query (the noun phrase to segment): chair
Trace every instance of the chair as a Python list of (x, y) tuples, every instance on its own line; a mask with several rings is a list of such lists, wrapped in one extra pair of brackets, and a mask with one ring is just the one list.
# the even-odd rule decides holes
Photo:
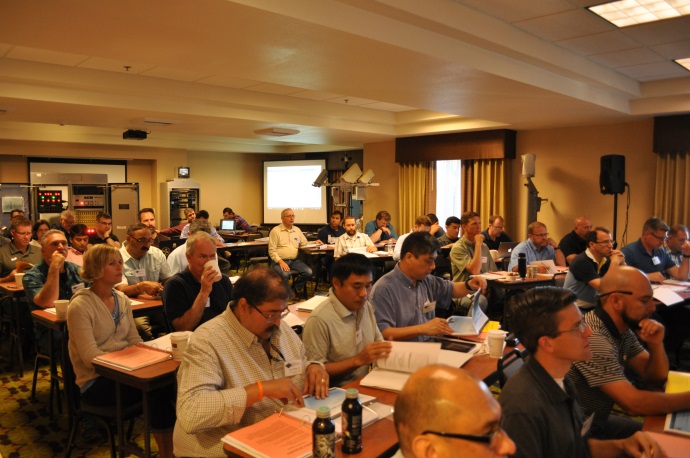
[(37, 347), (37, 353), (35, 357), (34, 371), (32, 384), (31, 397), (32, 400), (36, 400), (36, 391), (39, 367), (39, 360), (43, 360), (48, 363), (51, 371), (50, 382), (49, 405), (49, 418), (53, 420), (53, 400), (55, 396), (57, 400), (58, 413), (62, 414), (62, 405), (61, 394), (59, 384), (63, 377), (58, 376), (56, 367), (55, 369), (51, 356), (39, 352)]
[(483, 380), (486, 385), (489, 386), (493, 385), (497, 382), (499, 383), (499, 387), (502, 388), (511, 376), (517, 373), (524, 363), (524, 359), (528, 356), (528, 352), (525, 348), (522, 352), (517, 349), (513, 349), (497, 360), (497, 370), (492, 373)]

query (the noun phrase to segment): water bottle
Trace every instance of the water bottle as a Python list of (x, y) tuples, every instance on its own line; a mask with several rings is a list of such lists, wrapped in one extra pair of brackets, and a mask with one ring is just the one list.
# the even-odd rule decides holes
[(333, 458), (335, 455), (335, 425), (330, 416), (330, 408), (326, 406), (322, 406), (317, 409), (316, 413), (317, 417), (313, 423), (312, 427), (313, 449), (313, 458)]
[(526, 255), (523, 253), (519, 253), (518, 258), (518, 273), (520, 277), (524, 280), (526, 278), (527, 268), (526, 259)]
[(351, 388), (346, 391), (346, 398), (342, 405), (342, 431), (343, 437), (342, 452), (348, 454), (355, 454), (362, 451), (362, 422), (363, 408), (358, 396), (358, 389)]

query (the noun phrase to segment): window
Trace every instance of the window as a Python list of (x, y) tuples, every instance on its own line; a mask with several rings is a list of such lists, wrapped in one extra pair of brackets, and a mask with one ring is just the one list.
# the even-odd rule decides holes
[(436, 161), (436, 214), (442, 227), (449, 216), (455, 216), (460, 217), (462, 211), (461, 188), (462, 190), (461, 175), (461, 160), (450, 160), (446, 161)]

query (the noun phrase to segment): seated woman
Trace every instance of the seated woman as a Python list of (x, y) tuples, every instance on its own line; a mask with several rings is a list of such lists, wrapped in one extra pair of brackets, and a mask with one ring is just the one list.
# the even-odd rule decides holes
[[(79, 291), (73, 296), (68, 309), (67, 322), (70, 336), (68, 346), (76, 377), (76, 382), (80, 389), (82, 399), (93, 405), (112, 405), (115, 399), (115, 382), (96, 373), (92, 361), (96, 356), (126, 348), (141, 341), (134, 322), (129, 298), (113, 288), (122, 281), (123, 261), (118, 249), (105, 244), (99, 244), (88, 250), (84, 255), (84, 264), (79, 273), (85, 281), (93, 283), (91, 287)], [(151, 410), (151, 429), (158, 445), (160, 457), (172, 457), (172, 433), (175, 422), (174, 403), (175, 399), (174, 386), (169, 390), (162, 390), (151, 393), (152, 403), (156, 408)], [(127, 405), (141, 401), (141, 391), (128, 386), (121, 386), (122, 403)]]

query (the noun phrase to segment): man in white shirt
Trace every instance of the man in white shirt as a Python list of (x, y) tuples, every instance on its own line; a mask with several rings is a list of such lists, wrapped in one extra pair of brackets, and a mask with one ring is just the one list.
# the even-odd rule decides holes
[(421, 215), (416, 217), (413, 229), (409, 233), (401, 235), (396, 243), (393, 255), (393, 260), (396, 261), (400, 260), (402, 246), (404, 241), (408, 235), (414, 232), (419, 232), (421, 231), (430, 232), (431, 226), (432, 224), (430, 219), (425, 215)]
[(366, 251), (372, 253), (378, 250), (371, 240), (369, 236), (356, 230), (356, 220), (354, 216), (349, 215), (345, 217), (343, 225), (346, 233), (337, 238), (334, 252), (334, 256), (336, 259), (348, 253), (348, 250), (352, 248), (357, 248), (366, 247)]

